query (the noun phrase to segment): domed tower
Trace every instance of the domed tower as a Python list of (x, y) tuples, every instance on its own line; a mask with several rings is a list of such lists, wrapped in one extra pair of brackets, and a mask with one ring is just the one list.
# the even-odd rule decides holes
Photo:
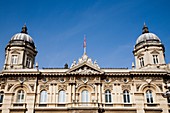
[(138, 69), (155, 68), (164, 68), (166, 64), (165, 65), (164, 51), (165, 53), (164, 45), (162, 44), (160, 39), (154, 34), (149, 32), (148, 28), (145, 23), (142, 30), (144, 31), (142, 33), (138, 38), (136, 42), (136, 45), (135, 45), (133, 53), (135, 57), (136, 67)]
[(5, 57), (4, 70), (13, 69), (20, 69), (31, 68), (29, 69), (33, 68), (34, 63), (36, 54), (37, 54), (37, 51), (32, 38), (28, 35), (27, 28), (25, 24), (22, 28), (22, 29), (21, 33), (18, 33), (13, 36), (9, 42), (5, 49), (6, 55), (5, 53)]

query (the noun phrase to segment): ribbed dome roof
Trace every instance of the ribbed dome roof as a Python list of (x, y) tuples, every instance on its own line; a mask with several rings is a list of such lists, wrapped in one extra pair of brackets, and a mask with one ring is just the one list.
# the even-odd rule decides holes
[(14, 35), (11, 39), (11, 41), (20, 40), (20, 41), (24, 41), (34, 44), (33, 40), (28, 34), (22, 33), (18, 33)]
[(140, 42), (153, 41), (151, 40), (156, 41), (157, 41), (161, 42), (162, 41), (158, 38), (159, 37), (152, 33), (146, 33), (141, 35), (140, 35), (136, 41), (136, 44), (139, 44)]
[(152, 33), (149, 33), (148, 27), (144, 24), (142, 35), (140, 35), (136, 41), (136, 44), (140, 44), (139, 43), (148, 41), (153, 42), (161, 42), (161, 39), (160, 41), (159, 37)]
[(30, 43), (34, 45), (33, 38), (32, 40), (31, 36), (28, 35), (27, 28), (25, 24), (22, 28), (22, 29), (21, 33), (18, 33), (13, 36), (10, 41), (12, 42), (15, 41), (22, 41)]

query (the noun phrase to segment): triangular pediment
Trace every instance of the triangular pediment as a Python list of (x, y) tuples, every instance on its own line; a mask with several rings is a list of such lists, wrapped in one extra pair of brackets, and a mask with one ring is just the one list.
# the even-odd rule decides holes
[(153, 54), (158, 54), (160, 53), (156, 50), (154, 50), (150, 53)]
[(95, 60), (94, 64), (90, 58), (89, 59), (87, 55), (83, 55), (82, 58), (79, 59), (77, 63), (76, 62), (75, 60), (72, 65), (68, 71), (67, 72), (67, 73), (74, 74), (87, 74), (85, 75), (90, 74), (102, 74), (103, 72), (98, 65), (96, 61)]

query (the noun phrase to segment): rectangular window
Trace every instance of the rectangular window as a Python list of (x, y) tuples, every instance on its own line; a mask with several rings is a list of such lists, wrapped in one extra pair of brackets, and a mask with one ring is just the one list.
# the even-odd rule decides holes
[(153, 55), (153, 62), (154, 64), (158, 64), (158, 55)]
[(12, 55), (11, 62), (11, 64), (17, 64), (18, 60), (18, 56), (16, 55)]
[(27, 57), (26, 63), (26, 67), (29, 68), (31, 68), (31, 58)]
[(144, 65), (144, 58), (142, 56), (140, 59), (139, 57), (140, 66), (143, 67)]

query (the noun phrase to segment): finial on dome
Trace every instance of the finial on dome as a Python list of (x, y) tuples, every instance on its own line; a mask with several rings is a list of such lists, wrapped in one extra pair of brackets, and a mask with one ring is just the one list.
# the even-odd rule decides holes
[(142, 31), (142, 34), (147, 33), (149, 33), (148, 26), (147, 28), (145, 21), (144, 24)]
[(24, 27), (23, 25), (21, 33), (23, 33), (28, 34), (26, 24), (24, 24)]

